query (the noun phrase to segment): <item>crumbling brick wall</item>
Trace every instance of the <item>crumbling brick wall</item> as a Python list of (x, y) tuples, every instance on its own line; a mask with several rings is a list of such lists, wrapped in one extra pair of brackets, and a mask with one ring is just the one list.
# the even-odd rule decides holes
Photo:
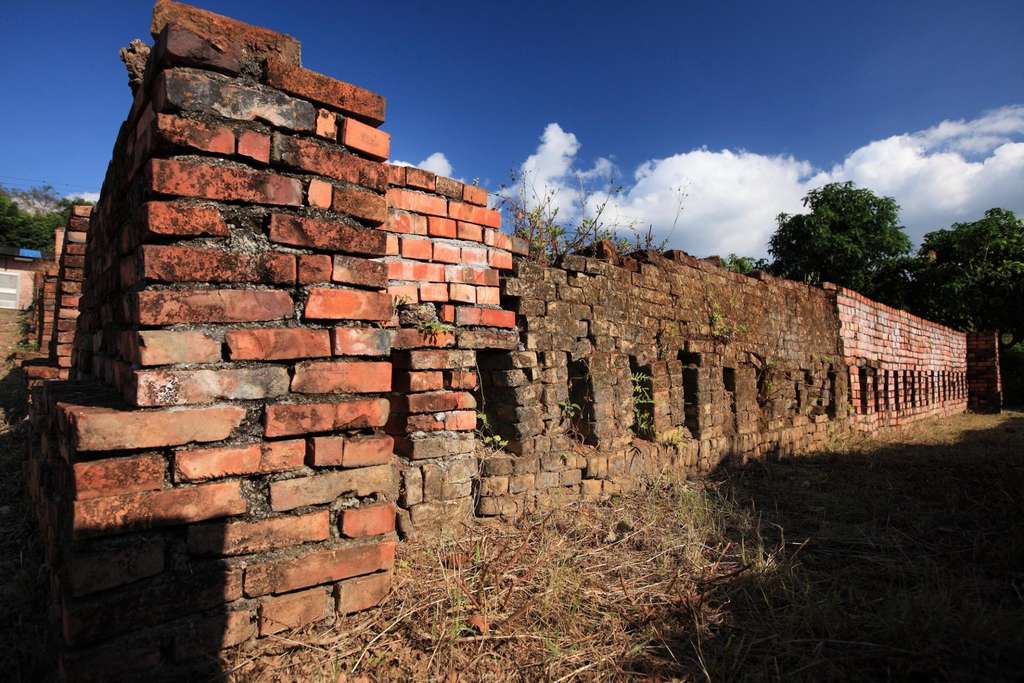
[(967, 407), (967, 338), (963, 333), (873, 301), (849, 289), (836, 288), (836, 297), (840, 323), (839, 336), (848, 376), (854, 423), (861, 430), (872, 431), (880, 427), (896, 426), (933, 416), (944, 416), (964, 412)]

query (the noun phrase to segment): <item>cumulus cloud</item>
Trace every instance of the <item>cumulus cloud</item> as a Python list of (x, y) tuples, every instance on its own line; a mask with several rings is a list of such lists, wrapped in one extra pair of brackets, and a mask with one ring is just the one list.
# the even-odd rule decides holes
[[(737, 150), (700, 148), (642, 162), (622, 184), (621, 193), (609, 191), (619, 172), (611, 160), (601, 156), (588, 168), (579, 163), (581, 144), (575, 135), (553, 122), (545, 128), (536, 151), (519, 168), (535, 199), (553, 191), (562, 218), (571, 218), (608, 200), (605, 217), (616, 223), (644, 228), (649, 226), (670, 245), (698, 255), (736, 253), (765, 256), (769, 237), (775, 229), (775, 217), (781, 212), (793, 213), (803, 211), (802, 199), (809, 190), (829, 182), (848, 181), (896, 199), (909, 234), (917, 243), (925, 232), (981, 216), (986, 209), (996, 206), (1024, 211), (1024, 106), (1007, 106), (970, 120), (943, 121), (928, 129), (872, 141), (850, 152), (841, 162), (826, 170), (788, 155), (766, 155)], [(581, 181), (592, 190), (582, 202)], [(680, 212), (680, 194), (686, 194)]]
[(90, 202), (98, 202), (101, 193), (97, 191), (95, 192), (81, 192), (69, 194), (65, 196), (65, 199), (79, 199)]
[(390, 161), (391, 164), (401, 166), (412, 166), (429, 171), (441, 176), (452, 177), (453, 173), (453, 169), (452, 165), (443, 152), (434, 152), (425, 159), (415, 164), (403, 161), (397, 160)]

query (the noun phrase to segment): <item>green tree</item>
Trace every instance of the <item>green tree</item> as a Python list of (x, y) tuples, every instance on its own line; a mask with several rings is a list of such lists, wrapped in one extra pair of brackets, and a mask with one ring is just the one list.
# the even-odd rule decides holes
[(722, 265), (729, 270), (740, 274), (749, 275), (758, 271), (768, 271), (770, 267), (769, 263), (766, 259), (743, 256), (739, 256), (734, 253), (730, 253), (726, 258), (722, 259)]
[(61, 198), (52, 187), (45, 186), (20, 191), (10, 190), (0, 186), (0, 245), (24, 248), (37, 249), (49, 254), (53, 251), (55, 229), (65, 222), (68, 208), (72, 203), (84, 203), (77, 199)]
[(878, 196), (868, 189), (857, 188), (850, 182), (829, 184), (809, 192), (803, 201), (811, 212), (797, 215), (780, 214), (777, 219), (778, 227), (770, 242), (770, 252), (773, 258), (772, 272), (783, 277), (814, 283), (831, 282), (854, 289), (866, 295), (890, 303), (897, 293), (889, 289), (902, 278), (899, 274), (906, 266), (904, 259), (911, 251), (911, 242), (899, 222), (899, 207), (893, 198)]
[(920, 248), (916, 265), (913, 308), (922, 316), (965, 330), (999, 330), (1007, 347), (1024, 340), (1024, 221), (1009, 210), (994, 208), (987, 211), (982, 219), (968, 223), (956, 223), (950, 228), (927, 233)]

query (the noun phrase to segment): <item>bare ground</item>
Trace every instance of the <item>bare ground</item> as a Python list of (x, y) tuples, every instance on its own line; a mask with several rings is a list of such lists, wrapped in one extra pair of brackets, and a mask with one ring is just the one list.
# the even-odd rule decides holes
[[(658, 479), (641, 491), (601, 504), (586, 504), (517, 522), (474, 526), (459, 540), (419, 541), (400, 545), (394, 592), (381, 607), (334, 623), (264, 640), (225, 661), (231, 681), (420, 680), (594, 680), (638, 678), (697, 680), (1019, 680), (1024, 658), (1024, 412), (1008, 412), (998, 416), (969, 415), (918, 425), (898, 434), (837, 444), (826, 453), (720, 471), (703, 483)], [(0, 668), (15, 680), (36, 680), (48, 673), (45, 619), (46, 576), (22, 496), (23, 398), (15, 372), (0, 382), (0, 401), (6, 420), (0, 429)], [(0, 336), (11, 342), (5, 319), (0, 318)]]

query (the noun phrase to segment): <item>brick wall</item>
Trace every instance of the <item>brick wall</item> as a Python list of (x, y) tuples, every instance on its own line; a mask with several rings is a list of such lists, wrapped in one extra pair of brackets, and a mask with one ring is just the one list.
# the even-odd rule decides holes
[(1002, 406), (1002, 391), (999, 355), (999, 335), (993, 332), (968, 333), (966, 342), (967, 374), (969, 407), (972, 411), (986, 413), (999, 413)]
[(967, 339), (963, 333), (873, 301), (851, 290), (838, 287), (836, 294), (840, 325), (839, 335), (848, 377), (854, 422), (860, 429), (869, 431), (882, 427), (895, 426), (934, 416), (942, 416), (964, 412), (967, 407)]
[[(607, 243), (546, 268), (525, 259), (526, 243), (505, 234), (485, 189), (410, 167), (389, 165), (382, 96), (303, 68), (295, 39), (166, 0), (154, 9), (154, 47), (115, 146), (99, 202), (87, 225), (81, 212), (71, 217), (69, 236), (53, 286), (53, 369), (70, 371), (71, 380), (40, 383), (34, 390), (28, 479), (48, 557), (64, 675), (73, 680), (134, 676), (154, 668), (185, 677), (218, 668), (209, 655), (310, 623), (339, 619), (380, 602), (389, 591), (396, 540), (421, 533), (456, 533), (475, 517), (516, 514), (570, 500), (610, 496), (661, 472), (703, 474), (728, 458), (778, 458), (818, 448), (835, 436), (965, 409), (968, 362), (992, 364), (984, 343), (836, 288), (816, 288), (767, 276), (745, 277), (680, 252), (617, 254)], [(977, 371), (977, 391), (991, 386), (991, 373)]]

